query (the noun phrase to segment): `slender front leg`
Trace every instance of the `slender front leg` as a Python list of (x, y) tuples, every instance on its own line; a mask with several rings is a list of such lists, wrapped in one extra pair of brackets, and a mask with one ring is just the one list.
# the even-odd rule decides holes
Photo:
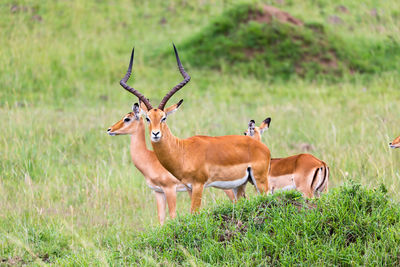
[(172, 218), (172, 219), (176, 217), (176, 186), (171, 186), (173, 187), (164, 188), (166, 199), (168, 206), (170, 218)]
[(198, 212), (199, 208), (200, 208), (201, 204), (202, 195), (204, 187), (204, 184), (198, 183), (192, 185), (192, 192), (191, 209), (191, 213)]
[(165, 220), (166, 208), (166, 204), (165, 197), (164, 193), (156, 192), (154, 192), (156, 198), (157, 204), (158, 218), (161, 225), (163, 225)]

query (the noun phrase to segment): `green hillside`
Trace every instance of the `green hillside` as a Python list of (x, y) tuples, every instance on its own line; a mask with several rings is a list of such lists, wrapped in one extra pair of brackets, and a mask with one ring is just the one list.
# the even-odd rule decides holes
[(320, 76), (330, 79), (340, 78), (346, 75), (350, 76), (356, 72), (361, 73), (377, 73), (388, 70), (399, 69), (400, 49), (400, 43), (391, 36), (381, 40), (368, 40), (360, 38), (344, 38), (332, 29), (326, 29), (325, 24), (313, 21), (312, 17), (308, 17), (303, 21), (295, 18), (288, 13), (271, 6), (250, 4), (244, 4), (235, 6), (216, 18), (202, 30), (184, 42), (183, 49), (188, 60), (193, 66), (197, 66), (220, 69), (226, 66), (227, 70), (260, 77), (268, 77), (274, 79), (287, 79), (294, 75), (310, 79), (314, 79)]

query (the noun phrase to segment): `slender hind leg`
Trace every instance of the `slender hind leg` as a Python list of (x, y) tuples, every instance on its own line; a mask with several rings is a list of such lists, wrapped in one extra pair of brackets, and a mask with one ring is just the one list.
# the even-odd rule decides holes
[(168, 206), (170, 218), (172, 218), (172, 219), (176, 217), (176, 186), (174, 186), (170, 188), (165, 188), (165, 193), (166, 199)]
[(254, 187), (255, 186), (258, 193), (268, 193), (268, 172), (267, 170), (263, 170), (263, 171), (256, 173), (251, 171), (250, 174), (251, 177), (254, 183)]
[(258, 166), (258, 168), (248, 168), (249, 179), (248, 179), (254, 186), (258, 194), (259, 193), (268, 193), (268, 168), (265, 168), (265, 166)]
[(192, 196), (192, 189), (188, 189), (187, 191), (190, 198), (191, 200)]
[(232, 202), (235, 202), (236, 198), (235, 193), (234, 194), (233, 190), (224, 190), (225, 193)]
[(237, 200), (242, 197), (246, 197), (245, 192), (246, 187), (247, 183), (247, 182), (243, 184), (235, 189), (236, 193), (236, 198)]
[(157, 206), (158, 218), (161, 225), (163, 225), (165, 220), (166, 208), (166, 204), (165, 197), (164, 193), (156, 192), (154, 192), (156, 198)]

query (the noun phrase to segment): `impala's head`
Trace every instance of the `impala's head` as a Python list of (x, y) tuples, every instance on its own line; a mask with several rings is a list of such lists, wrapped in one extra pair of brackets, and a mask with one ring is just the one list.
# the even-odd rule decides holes
[(158, 108), (154, 108), (150, 110), (149, 111), (142, 101), (141, 104), (142, 109), (146, 115), (146, 120), (149, 126), (150, 135), (152, 143), (153, 142), (159, 142), (161, 139), (164, 131), (167, 126), (166, 125), (166, 121), (168, 116), (176, 111), (180, 106), (183, 102), (183, 100), (180, 100), (179, 102), (169, 107), (162, 110)]
[(184, 86), (190, 81), (190, 77), (185, 71), (180, 61), (178, 53), (176, 48), (174, 44), (174, 50), (179, 70), (184, 79), (184, 80), (177, 85), (168, 92), (162, 100), (157, 108), (153, 108), (148, 99), (142, 94), (138, 91), (131, 87), (126, 84), (131, 74), (132, 70), (133, 61), (134, 55), (134, 50), (132, 50), (129, 67), (125, 76), (120, 82), (121, 86), (139, 98), (141, 105), (142, 109), (146, 115), (146, 121), (148, 122), (150, 131), (151, 139), (152, 142), (158, 142), (162, 139), (163, 133), (166, 128), (166, 121), (167, 117), (179, 108), (183, 101), (182, 100), (175, 104), (167, 108), (165, 106), (169, 99), (180, 89)]
[(400, 136), (396, 138), (390, 143), (389, 144), (391, 148), (400, 148)]
[(255, 125), (255, 121), (251, 119), (248, 125), (248, 129), (243, 134), (251, 137), (259, 141), (261, 141), (261, 135), (262, 135), (264, 131), (268, 129), (271, 121), (271, 118), (266, 118), (258, 127)]
[(110, 127), (107, 131), (109, 135), (113, 136), (118, 135), (133, 134), (135, 133), (137, 129), (141, 119), (140, 114), (140, 109), (139, 104), (135, 103), (132, 108), (132, 112), (127, 113), (122, 119)]

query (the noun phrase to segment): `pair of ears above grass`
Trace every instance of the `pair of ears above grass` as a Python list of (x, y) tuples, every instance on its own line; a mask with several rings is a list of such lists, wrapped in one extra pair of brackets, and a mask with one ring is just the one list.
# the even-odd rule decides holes
[[(135, 102), (132, 108), (133, 113), (137, 116), (139, 116), (141, 112), (147, 113), (149, 111), (144, 103), (140, 101), (139, 104)], [(183, 98), (177, 103), (172, 105), (164, 110), (164, 111), (166, 115), (167, 116), (173, 113), (180, 107), (183, 102)], [(269, 128), (271, 122), (271, 118), (269, 117), (262, 121), (262, 122), (259, 127), (260, 133), (261, 134), (266, 130)], [(255, 121), (251, 119), (248, 126), (249, 130), (254, 130), (256, 126), (255, 125)]]
[[(271, 122), (271, 118), (269, 117), (262, 121), (262, 122), (258, 128), (259, 128), (260, 134), (261, 134), (266, 130), (269, 128)], [(250, 131), (254, 131), (256, 127), (255, 122), (254, 120), (250, 120), (249, 124), (248, 125), (248, 130)]]
[[(146, 106), (143, 102), (140, 101), (138, 105), (138, 103), (134, 103), (132, 110), (135, 114), (139, 114), (143, 111), (145, 113), (149, 112)], [(180, 107), (183, 102), (183, 99), (181, 99), (178, 103), (174, 104), (169, 107), (164, 109), (164, 111), (166, 115), (167, 116), (173, 113)]]

